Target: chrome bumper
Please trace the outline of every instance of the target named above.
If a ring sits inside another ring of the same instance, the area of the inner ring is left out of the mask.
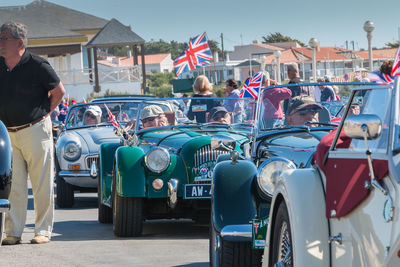
[[[57,174],[61,177],[69,184],[81,187],[92,188],[97,188],[97,182],[98,184],[96,177],[91,176],[89,171],[71,172],[73,171],[61,171]]]
[[[94,178],[96,177],[92,178],[90,174],[90,171],[59,171],[59,176],[64,177],[90,177],[93,179],[96,179]]]
[[[0,199],[0,212],[5,212],[9,211],[10,207],[10,204],[8,200],[4,199]]]
[[[244,242],[251,242],[252,238],[252,225],[250,224],[243,224],[239,225],[228,225],[222,228],[220,235],[221,235],[222,239],[229,241]]]
[[[173,209],[176,207],[177,203],[177,197],[178,187],[179,181],[176,179],[170,179],[168,182],[168,204],[171,209]]]

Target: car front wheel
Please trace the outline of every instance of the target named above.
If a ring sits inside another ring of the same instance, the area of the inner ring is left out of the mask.
[[[220,249],[218,243],[219,237],[214,228],[212,224],[213,223],[210,223],[209,232],[210,230],[209,241],[209,253],[210,267],[219,267],[220,265]]]
[[[275,220],[274,227],[273,235],[272,252],[272,260],[273,266],[293,266],[293,250],[291,233],[290,222],[288,214],[287,207],[284,201],[280,203]]]
[[[102,189],[101,184],[100,173],[97,178],[98,180],[98,190],[97,188],[98,194],[98,221],[101,223],[112,223],[113,217],[112,210],[111,208],[107,206],[102,204],[101,199]]]
[[[67,183],[64,179],[57,174],[56,179],[56,203],[59,208],[69,208],[73,206],[74,202],[74,192],[73,187],[72,185]]]
[[[1,212],[0,213],[0,245],[1,247],[1,242],[3,239],[4,228],[5,220],[5,213]]]
[[[119,196],[116,190],[116,174],[114,170],[112,189],[113,205],[113,229],[116,236],[122,237],[126,237],[141,236],[143,228],[144,212],[143,210],[144,202],[143,198],[123,197]]]

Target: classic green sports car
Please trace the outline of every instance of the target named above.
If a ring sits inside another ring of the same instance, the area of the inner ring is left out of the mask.
[[[113,223],[115,236],[141,236],[143,220],[165,218],[189,218],[197,221],[208,222],[210,217],[211,179],[216,160],[219,155],[230,153],[223,146],[217,150],[211,150],[211,139],[216,136],[221,140],[229,139],[235,140],[235,150],[241,154],[247,154],[252,133],[255,104],[251,99],[203,98],[165,99],[143,100],[140,104],[137,119],[126,123],[126,128],[117,128],[116,132],[121,138],[120,142],[102,144],[100,148],[99,179],[99,222],[104,223]]]

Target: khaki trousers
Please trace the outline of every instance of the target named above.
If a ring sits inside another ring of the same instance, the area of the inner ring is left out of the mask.
[[[31,182],[34,200],[35,228],[35,234],[51,237],[54,217],[54,191],[53,187],[54,171],[54,154],[51,119],[48,117],[43,120],[30,127],[21,130],[17,132],[9,132],[13,150],[12,155],[13,163],[12,184],[9,199],[11,207],[10,211],[6,215],[6,220],[5,229],[7,236],[21,237],[25,226],[27,212],[28,190],[28,174]]]

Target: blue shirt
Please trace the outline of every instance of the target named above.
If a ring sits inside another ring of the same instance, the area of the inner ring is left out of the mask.
[[[236,99],[226,99],[224,102],[224,106],[228,112],[233,112],[235,109],[235,104],[238,102],[240,103],[241,101],[237,101]],[[235,89],[229,94],[227,98],[240,98],[239,93],[240,95],[240,91],[237,89]]]

